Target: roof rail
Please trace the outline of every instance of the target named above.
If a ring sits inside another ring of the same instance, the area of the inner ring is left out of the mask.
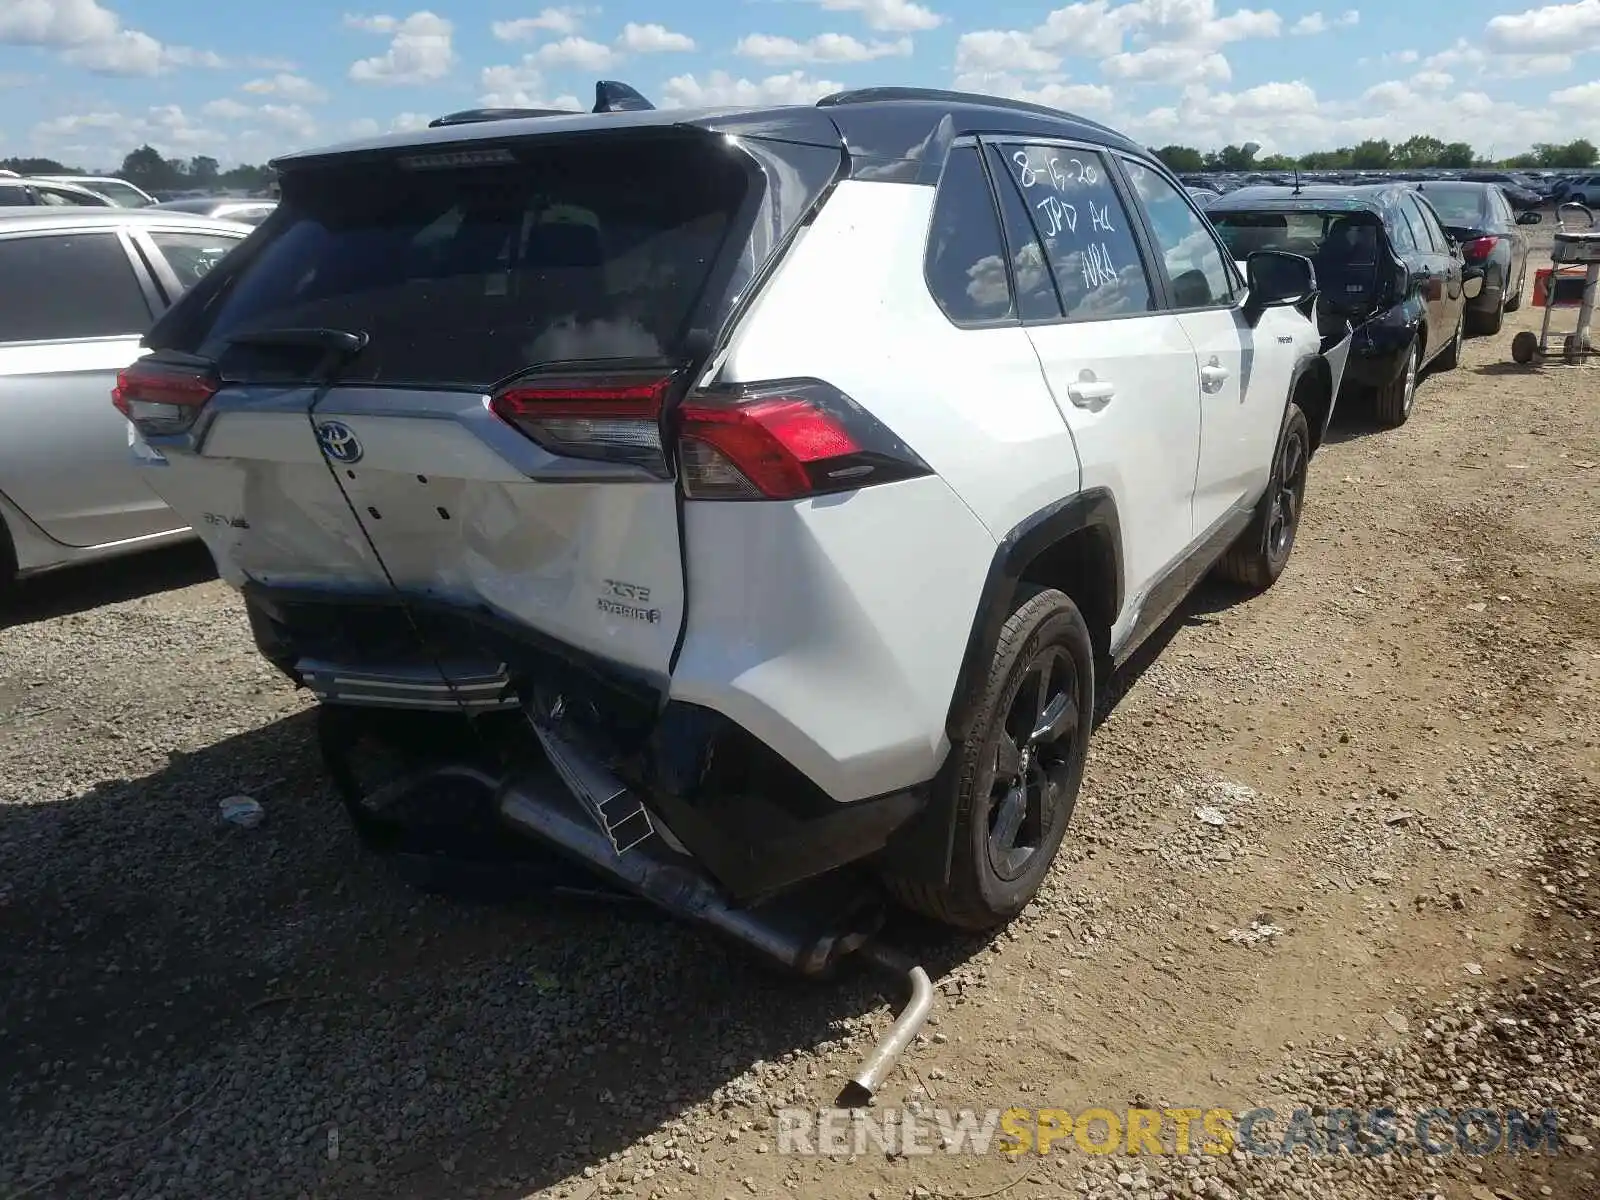
[[[429,127],[433,128],[497,120],[573,114],[564,110],[520,108],[484,108],[456,112],[439,117],[429,122]]]
[[[868,87],[835,93],[816,101],[818,107],[829,107],[868,103],[908,101],[979,105],[1057,118],[1068,117],[1083,124],[1114,132],[1101,123],[1067,111],[1029,102],[976,93],[916,87]]]

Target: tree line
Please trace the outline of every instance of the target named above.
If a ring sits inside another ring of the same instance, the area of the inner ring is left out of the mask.
[[[240,165],[223,171],[215,157],[200,155],[187,160],[163,157],[159,151],[148,144],[126,154],[120,167],[108,173],[123,179],[150,193],[181,191],[239,191],[256,193],[265,192],[277,176],[266,165]],[[0,167],[25,175],[55,175],[108,174],[102,171],[69,166],[48,157],[0,159]]]
[[[1417,135],[1392,145],[1387,139],[1369,139],[1352,146],[1308,153],[1297,157],[1280,154],[1259,157],[1253,146],[1229,145],[1208,152],[1175,143],[1153,150],[1174,172],[1281,170],[1362,170],[1495,167],[1510,169],[1535,168],[1587,168],[1596,164],[1597,146],[1581,137],[1567,143],[1537,143],[1528,152],[1494,161],[1479,157],[1471,144],[1445,141],[1428,135]]]
[[[1586,168],[1594,165],[1600,154],[1595,145],[1582,137],[1567,143],[1536,143],[1528,152],[1495,161],[1480,158],[1471,145],[1419,134],[1394,144],[1384,139],[1369,139],[1352,146],[1312,152],[1296,157],[1278,154],[1259,157],[1254,147],[1231,144],[1210,152],[1177,144],[1152,149],[1174,172],[1281,170],[1361,170],[1494,167],[1509,168]],[[114,174],[152,193],[189,190],[265,192],[276,176],[266,165],[238,165],[223,172],[216,158],[198,155],[187,160],[165,157],[148,143],[128,153]],[[58,175],[103,173],[71,167],[49,158],[11,158],[0,160],[0,167],[26,175]]]

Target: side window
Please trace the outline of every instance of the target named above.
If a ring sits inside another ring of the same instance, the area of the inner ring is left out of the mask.
[[[192,286],[207,274],[240,239],[225,235],[195,232],[156,232],[150,234],[151,239],[164,257],[185,290]]]
[[[0,341],[25,341],[136,335],[144,332],[153,317],[120,240],[113,233],[75,233],[0,239]]]
[[[1157,247],[1163,257],[1173,292],[1173,307],[1181,309],[1232,305],[1236,288],[1233,274],[1225,261],[1218,240],[1184,194],[1156,172],[1135,161],[1124,158],[1123,163],[1139,197],[1148,212]]]
[[[1415,211],[1417,225],[1417,240],[1420,248],[1430,248],[1436,252],[1445,252],[1448,248],[1448,241],[1431,206],[1413,196],[1407,198],[1409,204]]]
[[[1050,145],[1013,143],[991,148],[991,163],[1002,197],[1002,209],[1021,315],[1026,319],[1085,320],[1149,312],[1154,307],[1152,291],[1130,221],[1099,153]]]
[[[932,215],[925,265],[926,281],[937,303],[951,321],[958,324],[981,323],[1012,318],[1014,312],[999,225],[990,186],[976,148],[968,146],[952,149],[939,184]]]
[[[31,206],[32,202],[26,189],[23,185],[0,182],[0,206]]]
[[[1426,244],[1420,229],[1414,228],[1415,217],[1408,214],[1408,206],[1398,204],[1390,211],[1387,223],[1391,240],[1397,252],[1402,254],[1416,251]]]

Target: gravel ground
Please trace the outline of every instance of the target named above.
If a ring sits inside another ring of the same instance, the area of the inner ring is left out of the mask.
[[[1426,380],[1407,427],[1382,434],[1346,417],[1312,468],[1306,524],[1290,571],[1271,593],[1249,600],[1204,590],[1118,682],[1066,849],[1042,897],[1013,927],[990,940],[954,940],[907,921],[895,934],[937,977],[939,1011],[881,1095],[880,1106],[1235,1107],[1558,1108],[1567,1145],[1561,1156],[1205,1157],[1098,1155],[799,1158],[775,1152],[774,1111],[827,1105],[890,1016],[891,989],[863,975],[820,986],[779,980],[740,954],[640,912],[589,902],[472,905],[418,894],[361,853],[315,766],[305,703],[254,655],[236,601],[190,551],[39,581],[0,639],[0,1062],[0,1197],[670,1197],[1216,1197],[1462,1200],[1600,1196],[1589,1140],[1600,1141],[1595,801],[1600,780],[1600,374],[1509,368],[1509,336],[1539,315],[1523,312],[1497,337],[1470,341],[1460,370]],[[240,792],[259,799],[267,819],[253,830],[221,823],[218,802]]]

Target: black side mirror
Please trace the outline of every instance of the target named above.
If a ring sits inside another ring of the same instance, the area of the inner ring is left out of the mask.
[[[1246,260],[1246,268],[1248,288],[1246,307],[1253,310],[1263,310],[1270,307],[1287,307],[1301,305],[1314,297],[1318,290],[1314,266],[1310,259],[1304,256],[1276,250],[1262,250],[1251,253]]]
[[[1517,224],[1522,225],[1534,225],[1542,223],[1542,215],[1536,210],[1529,209],[1521,213],[1517,219]]]

